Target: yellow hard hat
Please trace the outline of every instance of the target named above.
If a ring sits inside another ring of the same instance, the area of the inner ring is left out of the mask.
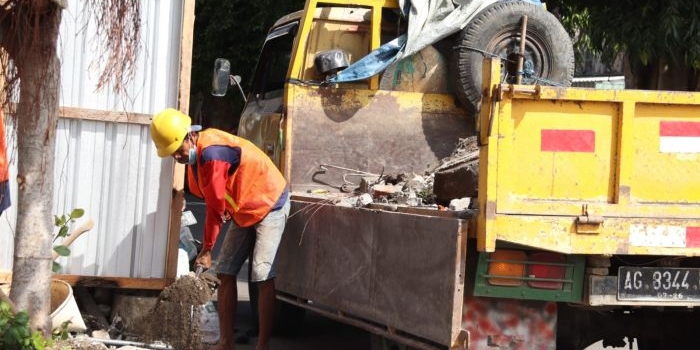
[[[185,138],[191,129],[191,118],[185,114],[173,108],[168,108],[154,115],[150,128],[150,135],[157,149],[157,153],[159,157],[166,157],[172,155],[182,144]]]

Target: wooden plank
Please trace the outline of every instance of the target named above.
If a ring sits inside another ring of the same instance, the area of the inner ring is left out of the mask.
[[[99,121],[148,125],[151,121],[151,115],[147,114],[123,112],[100,110],[82,108],[68,107],[61,107],[59,110],[59,116],[63,118],[74,119],[78,119]]]
[[[62,280],[74,286],[97,287],[110,287],[128,289],[137,289],[162,290],[169,284],[167,280],[163,278],[140,278],[118,277],[105,277],[87,276],[71,275],[55,274],[51,278]],[[7,284],[11,283],[12,271],[0,271],[0,284]]]
[[[168,284],[172,283],[176,278],[181,215],[184,201],[184,188],[185,166],[180,164],[176,163],[173,171],[172,196],[168,241],[167,245],[165,275]],[[188,115],[190,88],[191,84],[190,79],[191,74],[194,21],[194,12],[195,0],[185,0],[183,6],[183,12],[182,33],[180,47],[180,68],[178,104],[178,109]]]
[[[193,39],[194,23],[195,17],[194,13],[195,7],[195,0],[185,0],[183,6],[183,16],[180,49],[180,64],[178,106],[179,110],[187,114],[189,111],[189,104],[191,85],[192,55]]]
[[[173,183],[173,195],[171,203],[169,230],[166,253],[165,277],[169,284],[175,281],[177,272],[177,264],[181,222],[182,209],[184,204],[184,178],[185,166],[177,162],[174,168]]]
[[[161,290],[165,288],[168,284],[165,278],[140,278],[118,277],[101,277],[55,274],[53,278],[62,280],[74,286],[97,287],[111,287],[125,289],[138,289]]]
[[[1,271],[0,274],[0,284],[8,284],[11,282],[12,272],[13,271]]]

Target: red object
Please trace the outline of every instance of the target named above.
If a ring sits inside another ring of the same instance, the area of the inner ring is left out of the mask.
[[[661,121],[660,124],[660,136],[692,137],[700,137],[700,122],[692,122],[670,121]]]
[[[595,132],[592,130],[570,130],[544,129],[541,132],[541,151],[546,152],[595,152]]]
[[[0,110],[0,182],[9,181],[9,164],[7,156],[7,147],[5,138],[4,117],[4,113]]]
[[[546,252],[538,252],[530,255],[528,260],[531,263],[528,267],[528,277],[552,279],[559,279],[563,280],[565,276],[565,266],[542,265],[532,264],[537,262],[556,263],[565,263],[565,257],[561,254]],[[533,288],[557,290],[561,290],[563,286],[563,282],[547,281],[528,281],[528,285]]]
[[[686,247],[693,248],[700,247],[700,227],[687,227],[686,230]]]

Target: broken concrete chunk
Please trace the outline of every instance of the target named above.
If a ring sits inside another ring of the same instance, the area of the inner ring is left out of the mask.
[[[357,197],[356,206],[357,207],[363,207],[373,202],[373,200],[372,196],[366,193],[365,193]]]
[[[371,187],[378,182],[378,177],[371,177],[367,176],[361,178],[360,184],[357,190],[361,193],[368,193],[371,191]]]
[[[97,330],[94,330],[91,334],[92,337],[98,339],[111,339],[109,334],[108,331],[101,329]]]
[[[449,209],[455,211],[463,211],[469,208],[470,202],[471,204],[471,199],[469,198],[461,198],[457,199],[454,199],[450,201],[449,205]]]
[[[479,164],[478,159],[472,159],[464,162],[455,161],[444,165],[437,169],[435,174],[433,192],[436,196],[438,201],[446,203],[453,199],[468,197],[477,197],[479,169]]]

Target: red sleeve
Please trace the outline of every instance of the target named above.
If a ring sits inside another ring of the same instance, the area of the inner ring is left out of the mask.
[[[206,205],[205,224],[203,238],[203,249],[208,250],[212,249],[217,238],[223,222],[223,218],[225,211],[225,205],[226,181],[230,164],[224,161],[216,160],[211,160],[203,164],[199,174],[201,176],[200,189],[204,196]]]

